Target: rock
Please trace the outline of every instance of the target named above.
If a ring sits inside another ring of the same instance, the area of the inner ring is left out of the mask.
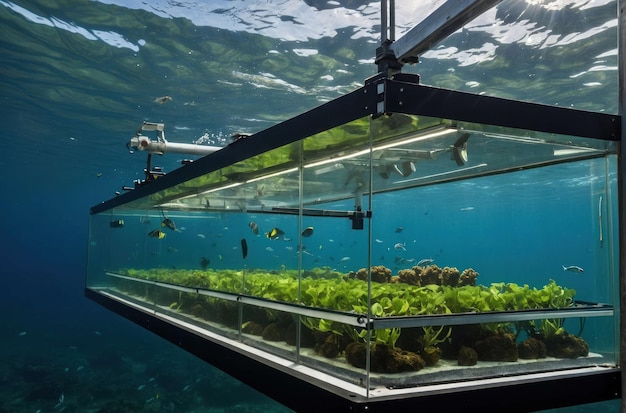
[[[371,357],[370,366],[372,372],[383,373],[396,373],[408,371],[417,371],[425,367],[426,363],[419,354],[391,347],[387,345],[379,343],[371,347],[370,356]],[[345,348],[346,359],[351,365],[361,368],[365,368],[366,352],[366,347],[364,343],[352,342]]]
[[[419,353],[427,366],[434,366],[439,360],[441,358],[442,352],[440,348],[433,346],[427,346]]]
[[[279,327],[277,323],[271,323],[264,328],[262,334],[262,338],[267,341],[272,341],[276,342],[279,341],[283,341],[284,335],[283,331]]]
[[[547,349],[545,343],[537,338],[532,337],[528,339],[519,343],[518,348],[518,354],[521,359],[539,359],[547,357]]]
[[[259,336],[263,334],[264,329],[262,325],[253,321],[250,321],[246,323],[245,322],[242,328],[242,332],[248,334]]]
[[[472,366],[477,364],[478,356],[477,352],[473,349],[471,347],[461,346],[457,356],[458,366]]]
[[[504,333],[498,333],[500,334],[491,335],[481,340],[476,341],[473,347],[478,355],[478,360],[483,361],[502,361],[515,362],[518,358],[518,352],[514,334]]]
[[[301,329],[300,346],[307,348],[313,348],[315,345],[315,339],[311,330],[303,325],[301,325]],[[292,322],[286,327],[284,339],[287,344],[295,346],[296,344],[296,323]]]
[[[586,357],[589,352],[589,346],[582,338],[572,335],[566,332],[551,336],[545,339],[548,356],[559,358],[569,358]]]

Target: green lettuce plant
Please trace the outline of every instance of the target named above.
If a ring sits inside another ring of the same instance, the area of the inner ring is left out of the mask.
[[[170,284],[253,296],[275,301],[295,303],[315,308],[329,309],[359,314],[370,314],[374,317],[392,317],[473,312],[508,311],[548,308],[567,308],[574,305],[575,290],[560,286],[553,280],[540,289],[513,283],[494,283],[488,286],[468,285],[458,287],[433,285],[418,286],[399,283],[370,283],[350,277],[325,267],[305,271],[306,276],[300,277],[298,271],[283,269],[278,275],[262,270],[236,270],[222,269],[190,270],[159,268],[153,269],[128,269],[117,271],[123,275],[144,280],[154,280]],[[166,287],[156,288],[148,284],[138,284],[128,280],[114,279],[115,285],[130,294],[160,303],[181,311],[187,311],[194,301],[191,296],[187,299],[187,294],[173,296]],[[303,323],[308,328],[362,339],[368,334],[365,330],[357,331],[345,325],[327,320],[302,317]],[[540,331],[542,335],[558,334],[563,331],[563,320],[554,320],[517,324],[517,330]],[[394,345],[401,331],[395,329],[372,330],[372,341]],[[438,343],[446,339],[450,329],[427,327],[424,332],[427,341]],[[493,327],[500,329],[509,327],[504,324]],[[207,306],[213,302],[207,299]],[[367,292],[371,292],[369,302]]]

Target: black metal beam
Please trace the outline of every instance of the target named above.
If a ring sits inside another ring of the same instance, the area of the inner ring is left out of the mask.
[[[416,83],[393,80],[385,80],[385,112],[410,114],[515,128],[613,141],[619,141],[621,132],[620,116],[614,115],[512,100],[420,85]]]

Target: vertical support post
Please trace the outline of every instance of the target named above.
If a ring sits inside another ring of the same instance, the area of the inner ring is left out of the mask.
[[[387,0],[381,0],[381,45],[385,43],[385,41],[389,38],[387,37],[388,27],[387,18],[388,14],[387,7]]]
[[[395,41],[395,0],[389,0],[389,30],[388,28],[389,35],[389,39],[391,42]]]
[[[624,169],[624,162],[626,158],[626,145],[624,145],[624,134],[626,130],[626,72],[626,0],[618,0],[618,87],[619,107],[618,112],[621,124],[621,134],[619,143],[618,162],[618,181],[619,235],[619,269],[618,273],[619,281],[619,350],[619,365],[621,369],[621,399],[620,412],[626,413],[626,403],[625,399],[626,393],[626,298],[626,176]]]
[[[381,45],[377,48],[376,53],[375,63],[378,67],[378,73],[383,75],[385,77],[391,77],[392,75],[401,71],[402,65],[398,61],[393,51],[390,47],[395,39],[395,0],[381,0]]]

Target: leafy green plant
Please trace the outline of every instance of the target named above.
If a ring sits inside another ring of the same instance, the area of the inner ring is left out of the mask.
[[[391,317],[472,312],[507,311],[548,308],[566,308],[574,305],[575,290],[560,286],[553,280],[540,289],[513,283],[494,283],[489,286],[469,285],[457,287],[433,285],[418,286],[401,283],[373,283],[369,286],[365,281],[348,277],[327,267],[305,271],[306,276],[301,276],[297,270],[283,269],[278,275],[261,270],[187,270],[162,268],[150,269],[125,269],[118,272],[129,277],[201,289],[209,289],[258,297],[274,301],[297,303],[307,306],[360,314],[369,314],[374,317]],[[131,294],[186,312],[194,299],[176,293],[177,297],[166,287],[155,287],[115,278],[113,285]],[[327,320],[302,317],[303,324],[310,329],[349,336],[357,340],[367,337],[367,330],[358,330],[343,324]],[[515,325],[518,333],[524,328],[530,334],[540,332],[545,336],[563,332],[563,320],[552,319]],[[394,345],[400,334],[400,329],[383,329],[370,332],[373,341]],[[424,327],[425,340],[436,344],[447,339],[451,329],[440,327]],[[497,329],[510,329],[510,325],[500,324],[486,327]],[[368,301],[368,292],[372,293]]]
[[[442,326],[437,327],[433,326],[422,327],[424,334],[424,347],[434,346],[444,342],[451,336],[452,330],[450,327]]]

